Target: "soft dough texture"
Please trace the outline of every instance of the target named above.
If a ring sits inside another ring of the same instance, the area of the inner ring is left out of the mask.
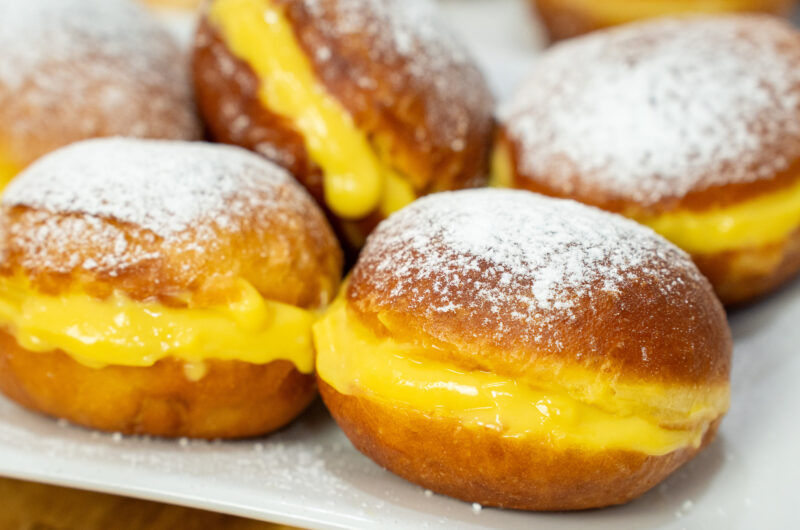
[[[52,296],[79,291],[102,301],[115,292],[133,301],[155,301],[171,307],[211,307],[228,304],[241,281],[248,282],[265,299],[313,311],[325,306],[339,285],[342,253],[320,209],[287,172],[240,148],[210,144],[139,140],[109,139],[81,142],[48,155],[17,177],[3,197],[0,212],[0,273],[3,279],[23,278],[34,292]],[[230,437],[256,435],[281,426],[298,414],[315,396],[314,376],[281,359],[263,365],[209,358],[200,373],[191,378],[185,362],[168,357],[150,366],[85,366],[62,351],[33,352],[20,347],[7,325],[2,332],[0,390],[29,408],[100,429],[171,436]]]
[[[348,316],[367,328],[376,341],[385,336],[400,344],[416,364],[445,363],[440,388],[449,387],[446,372],[489,373],[544,392],[555,392],[624,417],[633,414],[669,429],[692,429],[700,434],[692,443],[664,454],[584,446],[558,436],[505,431],[510,423],[498,416],[497,423],[480,425],[459,421],[470,413],[442,408],[435,403],[425,410],[381,399],[381,388],[364,388],[360,382],[323,369],[329,354],[317,328],[318,374],[325,403],[356,446],[385,467],[428,488],[472,502],[496,506],[540,510],[582,509],[626,502],[650,488],[704,447],[711,439],[726,408],[732,343],[724,312],[709,285],[687,255],[650,230],[626,219],[569,201],[551,199],[523,191],[477,190],[437,194],[420,200],[383,222],[369,239],[342,295]],[[347,357],[346,347],[334,353]],[[699,409],[706,410],[699,418],[692,415]]]
[[[640,23],[596,33],[558,45],[545,54],[536,71],[502,107],[494,173],[499,184],[577,200],[628,216],[649,225],[691,253],[725,303],[744,302],[780,284],[797,271],[797,230],[800,226],[799,190],[800,159],[800,33],[776,18],[752,15],[676,18]]]

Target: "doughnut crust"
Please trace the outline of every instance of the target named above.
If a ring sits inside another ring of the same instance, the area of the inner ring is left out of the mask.
[[[299,415],[316,396],[314,377],[298,371],[289,361],[276,361],[263,365],[233,361],[207,361],[206,374],[198,381],[192,381],[185,376],[183,362],[167,358],[147,368],[118,366],[91,368],[80,364],[62,352],[35,353],[22,349],[15,339],[5,331],[0,331],[0,389],[5,395],[28,409],[96,429],[133,435],[140,434],[169,437],[186,437],[211,439],[255,436],[281,428]]]
[[[705,5],[695,0],[686,0],[681,7],[680,2],[670,1],[668,6],[659,9],[653,5],[646,14],[632,6],[625,6],[625,0],[611,0],[620,6],[615,12],[616,20],[604,19],[592,2],[569,0],[532,0],[533,7],[540,17],[546,28],[550,37],[554,41],[570,38],[613,25],[632,22],[643,17],[655,17],[685,13],[722,12],[761,12],[779,15],[788,15],[794,3],[792,0],[729,0],[725,2],[713,2],[713,5]]]
[[[690,252],[725,304],[744,303],[780,285],[798,271],[795,240],[800,223],[788,221],[773,233],[769,223],[779,218],[797,219],[796,190],[800,182],[800,135],[795,127],[800,111],[793,102],[800,92],[800,36],[791,26],[771,17],[752,15],[732,15],[712,17],[679,18],[639,23],[597,33],[556,46],[545,57],[540,68],[501,110],[501,126],[496,139],[495,176],[504,172],[502,184],[553,196],[570,198],[630,217],[661,231],[662,219],[693,218],[661,234]],[[722,238],[738,230],[750,234],[721,243]],[[776,201],[756,212],[755,208],[769,200]],[[585,69],[575,69],[574,64],[588,64]],[[703,222],[715,216],[715,226]]]
[[[53,153],[32,166],[9,187],[0,210],[0,279],[24,278],[34,292],[55,297],[78,291],[101,301],[118,292],[133,302],[155,301],[169,308],[210,307],[235,301],[236,281],[246,281],[265,299],[313,311],[326,305],[338,286],[343,255],[324,216],[304,190],[285,171],[239,148],[207,144],[119,139],[86,141]],[[252,436],[278,428],[294,418],[315,397],[314,375],[300,371],[292,362],[280,359],[262,364],[233,360],[203,359],[201,374],[190,377],[191,363],[169,356],[149,366],[88,366],[63,351],[38,352],[25,349],[15,339],[14,330],[4,327],[0,339],[0,390],[26,407],[94,428],[131,433],[212,438]]]
[[[4,51],[0,60],[0,166],[3,160],[20,170],[44,154],[67,144],[93,137],[120,136],[173,139],[199,139],[201,128],[195,113],[186,56],[166,31],[142,8],[132,2],[106,2],[102,0],[32,0],[28,2],[5,2],[0,9],[0,17],[4,22],[0,31],[0,47]]]
[[[319,84],[343,107],[370,142],[380,161],[402,174],[418,196],[437,191],[477,186],[485,182],[493,125],[493,99],[481,73],[459,45],[450,42],[451,37],[444,29],[434,32],[428,20],[405,27],[395,20],[396,13],[418,9],[393,0],[325,0],[318,2],[273,0],[274,4],[283,10]],[[268,110],[259,99],[259,92],[268,80],[260,80],[249,64],[233,54],[220,33],[205,16],[198,29],[194,57],[195,89],[201,111],[215,140],[252,149],[289,169],[324,206],[323,172],[309,155],[302,135],[291,121]],[[364,217],[336,224],[347,240],[358,246],[382,216],[375,212]],[[398,44],[402,39],[408,39],[413,53]]]
[[[428,410],[384,397],[380,388],[363,387],[366,375],[347,381],[323,368],[325,341],[317,334],[318,375],[321,394],[332,414],[356,447],[385,467],[422,486],[465,500],[492,506],[537,510],[584,509],[628,502],[653,486],[711,442],[728,402],[714,397],[727,393],[732,345],[724,310],[688,256],[647,229],[613,215],[567,201],[554,200],[521,191],[477,190],[440,194],[416,202],[381,224],[369,239],[342,295],[347,315],[378,340],[389,339],[404,346],[397,354],[413,356],[413,363],[441,365],[453,373],[491,374],[548,394],[563,393],[606,410],[617,410],[617,398],[627,395],[637,404],[619,408],[621,417],[638,410],[666,429],[698,428],[689,411],[708,405],[696,442],[655,454],[640,450],[576,444],[549,432],[517,432],[511,422],[498,417],[497,425],[466,423],[469,413],[451,411],[441,403],[431,403]],[[436,389],[460,384],[444,374]],[[331,349],[338,355],[349,356],[345,345]],[[530,403],[526,415],[537,415]]]
[[[390,471],[425,488],[459,499],[487,506],[536,511],[557,511],[586,509],[622,504],[639,497],[708,445],[714,438],[720,420],[710,426],[698,448],[689,448],[660,456],[647,456],[640,453],[618,450],[588,455],[578,450],[538,451],[530,449],[536,441],[500,437],[493,433],[467,431],[454,421],[431,417],[406,407],[385,405],[366,398],[341,394],[319,379],[320,393],[342,429],[357,449]],[[586,482],[587,469],[592,471],[593,481]]]

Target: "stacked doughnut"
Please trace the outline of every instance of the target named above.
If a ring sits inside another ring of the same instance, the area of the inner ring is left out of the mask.
[[[194,60],[195,86],[201,111],[215,140],[250,148],[289,169],[329,212],[345,243],[358,249],[379,220],[428,192],[476,186],[485,182],[492,127],[493,100],[482,74],[453,34],[433,16],[429,2],[413,0],[213,0],[206,11],[197,36]]]
[[[633,24],[565,42],[545,54],[536,71],[501,111],[501,126],[493,170],[494,183],[574,199],[625,215],[648,225],[690,253],[724,303],[746,302],[782,284],[800,270],[800,48],[800,33],[780,20],[755,14],[712,17],[678,18]]]

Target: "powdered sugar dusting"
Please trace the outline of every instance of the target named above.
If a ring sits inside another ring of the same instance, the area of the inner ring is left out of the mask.
[[[188,74],[188,60],[168,33],[133,0],[26,0],[0,2],[0,102],[0,118],[3,122],[4,141],[11,143],[16,152],[53,150],[57,145],[41,145],[43,127],[64,142],[95,136],[125,135],[130,136],[177,138],[192,138],[200,135],[193,109]]]
[[[263,191],[272,187],[294,185],[287,172],[247,151],[232,146],[166,141],[122,139],[99,139],[78,143],[46,156],[31,166],[9,185],[2,199],[3,206],[26,206],[50,212],[84,214],[94,217],[112,219],[146,229],[163,238],[168,238],[188,229],[205,219],[209,219],[222,228],[231,225],[233,217],[258,208],[275,208]]]
[[[451,29],[440,19],[436,4],[428,0],[302,0],[306,9],[314,18],[326,20],[326,24],[321,29],[335,42],[348,42],[357,39],[368,44],[368,50],[358,49],[358,53],[368,53],[374,65],[390,65],[397,70],[387,78],[376,79],[373,71],[358,64],[349,65],[356,85],[363,90],[373,90],[388,82],[400,96],[407,91],[410,84],[436,103],[426,105],[425,119],[429,129],[435,129],[446,138],[442,140],[455,151],[462,150],[474,116],[484,116],[493,103],[485,81],[466,48]],[[327,50],[318,60],[322,62],[332,54]],[[401,68],[398,64],[398,59],[404,64]]]
[[[800,156],[800,37],[794,29],[776,19],[754,16],[722,16],[648,22],[599,33],[556,46],[542,58],[535,73],[500,112],[511,138],[519,143],[519,174],[543,183],[560,193],[600,194],[650,204],[717,185],[769,178]]]
[[[571,201],[554,199],[523,191],[489,189],[439,193],[419,200],[382,223],[369,239],[354,274],[371,278],[374,284],[386,283],[391,290],[388,299],[404,299],[411,309],[434,313],[452,313],[468,319],[477,314],[499,316],[482,332],[504,334],[504,322],[521,322],[534,333],[541,333],[550,323],[573,318],[572,308],[599,293],[613,295],[636,283],[653,284],[665,292],[686,281],[703,281],[688,256],[649,229],[619,216]]]
[[[35,230],[29,231],[26,226],[11,225],[2,227],[12,239],[25,242],[30,254],[22,265],[32,268],[42,265],[50,269],[66,273],[80,267],[85,270],[96,271],[100,270],[114,271],[126,266],[160,258],[159,254],[145,249],[143,245],[128,241],[124,231],[120,228],[104,222],[96,217],[82,216],[53,217],[52,213],[44,211],[31,212],[30,222],[36,226]],[[69,246],[71,242],[80,242],[100,249],[95,258],[83,258],[79,252],[72,252]],[[53,249],[64,251],[55,253],[57,257],[53,258]],[[5,245],[1,252],[7,252]]]
[[[466,50],[448,27],[440,22],[435,5],[429,0],[338,0],[332,3],[325,0],[303,0],[306,7],[315,17],[323,17],[329,9],[335,12],[334,25],[327,30],[343,36],[360,33],[365,31],[377,39],[376,46],[371,52],[375,59],[381,54],[393,54],[398,53],[412,60],[411,68],[421,75],[429,74],[432,68],[452,62],[465,62],[469,59]],[[419,45],[435,53],[426,53],[420,56],[416,54]],[[378,33],[382,28],[389,31]]]
[[[16,87],[29,75],[47,75],[39,70],[48,63],[79,58],[86,58],[99,53],[132,62],[129,67],[140,72],[147,68],[149,51],[154,46],[167,46],[161,28],[148,18],[128,0],[29,0],[22,2],[3,2],[0,6],[0,45],[4,52],[0,67],[0,80],[5,86]]]
[[[328,302],[339,279],[342,252],[324,215],[307,191],[284,170],[258,155],[238,147],[196,142],[112,138],[83,141],[46,155],[14,178],[0,201],[0,275],[24,275],[39,289],[54,294],[86,282],[89,294],[103,296],[111,287],[140,300],[184,295],[205,287],[216,289],[242,278],[267,298],[302,307],[318,307]]]

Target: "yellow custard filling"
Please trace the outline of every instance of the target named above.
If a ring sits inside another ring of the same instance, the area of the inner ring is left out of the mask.
[[[487,372],[467,372],[453,366],[421,359],[420,346],[398,342],[390,338],[379,338],[355,318],[348,315],[345,301],[339,298],[314,326],[314,338],[317,351],[317,372],[324,381],[343,394],[364,396],[384,403],[407,406],[425,413],[458,419],[464,426],[493,429],[504,436],[522,438],[530,436],[556,443],[593,450],[614,449],[638,451],[651,455],[662,455],[689,446],[698,447],[711,421],[725,409],[716,404],[695,408],[686,416],[693,427],[669,429],[661,426],[644,411],[631,411],[631,403],[607,403],[603,406],[576,398],[561,387],[539,388]],[[723,389],[723,402],[727,400],[727,389]],[[613,393],[606,401],[614,401]]]
[[[726,207],[701,212],[683,211],[670,212],[656,217],[637,219],[690,253],[712,253],[751,247],[757,247],[782,240],[800,227],[800,179],[794,186]]]
[[[696,13],[722,13],[734,11],[744,11],[753,10],[755,3],[751,0],[600,0],[561,0],[562,5],[572,9],[591,14],[592,18],[597,19],[600,24],[607,25],[620,24],[640,19],[656,17],[669,14]]]
[[[701,211],[679,210],[652,217],[628,216],[646,225],[688,252],[695,254],[707,254],[752,247],[758,247],[783,240],[800,227],[800,178],[797,183],[788,188],[767,194],[729,206]],[[498,187],[512,187],[514,183],[512,164],[506,147],[499,145],[493,153],[491,185]]]
[[[297,41],[292,26],[281,9],[268,0],[216,0],[210,8],[209,19],[219,31],[231,52],[249,65],[263,82],[260,89],[260,98],[265,107],[276,114],[288,118],[304,138],[309,155],[322,169],[325,201],[334,213],[344,218],[355,219],[363,217],[378,209],[386,216],[414,200],[416,195],[408,182],[379,159],[366,134],[360,130],[344,107],[330,95],[316,77],[310,61]]]
[[[7,184],[22,170],[17,164],[13,162],[6,156],[5,157],[1,148],[0,151],[0,190],[4,189]]]
[[[147,367],[167,357],[185,360],[189,365],[210,359],[235,360],[258,364],[264,364],[281,359],[291,361],[301,372],[312,373],[314,366],[311,327],[315,318],[314,312],[278,302],[266,300],[247,281],[237,281],[238,293],[228,304],[202,308],[175,308],[153,301],[135,301],[117,292],[106,299],[99,299],[82,292],[71,292],[57,297],[37,292],[22,278],[1,278],[0,283],[0,324],[12,334],[23,348],[37,352],[61,350],[77,361],[91,367],[111,365]]]

